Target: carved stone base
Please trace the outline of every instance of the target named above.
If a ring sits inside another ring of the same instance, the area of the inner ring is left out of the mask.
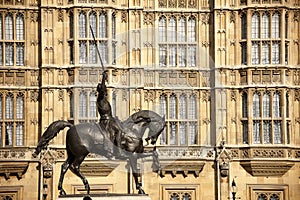
[[[56,200],[151,200],[151,198],[147,195],[128,194],[92,194],[88,197],[84,196],[86,195],[78,194],[74,194],[76,195],[68,195],[61,197],[63,196],[58,197],[58,199]]]

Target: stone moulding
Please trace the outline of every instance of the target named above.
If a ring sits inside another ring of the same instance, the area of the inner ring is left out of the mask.
[[[204,161],[196,162],[178,162],[174,161],[176,162],[161,162],[162,173],[161,174],[164,178],[165,174],[170,174],[173,176],[171,177],[176,177],[177,174],[183,174],[184,177],[188,177],[188,173],[190,173],[194,174],[195,177],[199,177],[200,172],[202,171],[205,164],[205,162]]]
[[[87,176],[107,176],[120,164],[116,163],[92,163],[84,162],[81,166],[80,168],[82,173]]]
[[[29,164],[29,162],[3,162],[1,163],[0,164],[0,176],[4,176],[6,180],[10,179],[10,176],[15,176],[19,179],[23,178],[22,177],[26,172],[28,168]]]
[[[291,162],[281,161],[244,161],[239,164],[247,171],[247,172],[253,176],[275,176],[279,177],[283,176],[286,172],[290,170],[290,168],[295,164]]]

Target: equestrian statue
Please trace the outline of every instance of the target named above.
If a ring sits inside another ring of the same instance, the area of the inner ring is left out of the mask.
[[[48,144],[59,132],[67,127],[69,128],[66,135],[66,145],[67,157],[66,161],[62,164],[60,177],[58,187],[62,196],[66,195],[63,185],[64,176],[68,169],[69,169],[82,180],[88,195],[90,192],[90,187],[88,181],[79,169],[86,156],[90,153],[101,155],[109,159],[114,159],[129,160],[136,186],[139,194],[145,194],[141,184],[138,179],[137,159],[152,156],[153,160],[152,170],[160,174],[160,166],[157,152],[155,146],[157,139],[164,129],[165,127],[165,118],[150,110],[142,110],[135,113],[128,117],[125,121],[121,121],[117,118],[112,116],[111,106],[107,98],[107,90],[105,82],[107,79],[107,72],[104,71],[102,75],[102,82],[98,84],[97,89],[98,93],[97,102],[97,108],[100,115],[100,119],[99,123],[82,123],[74,125],[66,121],[60,120],[51,123],[41,137],[35,150],[32,156],[37,157],[40,152],[47,147]],[[146,130],[149,130],[146,139],[147,144],[151,142],[154,146],[153,150],[148,151],[144,150],[143,139]]]

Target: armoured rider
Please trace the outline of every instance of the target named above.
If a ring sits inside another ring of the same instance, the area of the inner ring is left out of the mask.
[[[104,141],[108,144],[105,144],[106,149],[108,152],[107,156],[111,158],[113,157],[113,153],[118,157],[122,156],[121,151],[121,144],[122,130],[121,128],[112,115],[112,111],[111,106],[108,100],[107,99],[107,88],[105,82],[107,79],[107,72],[105,71],[104,70],[102,78],[102,82],[98,84],[97,89],[98,94],[97,101],[97,108],[100,115],[100,125],[102,125],[108,133],[109,140],[113,143],[111,143],[107,141]]]

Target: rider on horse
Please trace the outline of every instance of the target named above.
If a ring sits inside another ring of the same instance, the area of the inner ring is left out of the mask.
[[[107,73],[105,70],[103,73],[102,82],[98,84],[97,89],[98,93],[97,102],[97,108],[100,115],[100,125],[102,125],[108,133],[109,140],[113,143],[111,143],[107,141],[104,142],[106,142],[105,146],[108,153],[109,157],[113,157],[114,153],[115,154],[120,157],[122,155],[121,152],[121,145],[122,129],[115,119],[112,115],[112,111],[111,106],[108,100],[107,99],[107,89],[105,83],[107,79]],[[116,144],[116,149],[115,147]]]

